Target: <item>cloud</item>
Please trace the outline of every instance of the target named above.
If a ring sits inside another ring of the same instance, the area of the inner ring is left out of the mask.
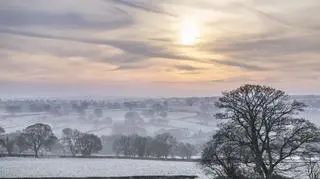
[[[154,13],[162,15],[164,15],[172,17],[176,17],[177,16],[173,14],[168,12],[161,7],[160,8],[159,4],[153,3],[150,2],[152,1],[142,1],[124,0],[104,0],[107,2],[111,2],[118,5],[129,7],[135,9],[144,11],[150,13]]]
[[[188,65],[174,65],[174,69],[175,68],[182,71],[186,71],[193,72],[205,69],[206,68],[201,68]]]
[[[225,65],[230,66],[236,67],[252,71],[264,71],[268,69],[265,67],[255,65],[251,64],[247,64],[243,62],[241,62],[241,59],[235,59],[233,60],[212,60],[216,63]]]
[[[110,30],[117,29],[129,26],[133,24],[134,22],[132,18],[123,12],[117,11],[113,12],[114,17],[107,20],[105,19],[90,19],[86,18],[79,14],[71,12],[65,13],[56,13],[41,11],[34,11],[23,9],[0,9],[0,27],[25,27],[42,26],[48,28],[64,28],[84,30],[85,29],[97,29]]]
[[[243,68],[249,70],[264,70],[264,68],[260,67],[239,62],[231,61],[225,61],[209,59],[209,61],[185,55],[181,55],[167,49],[169,48],[158,45],[146,42],[146,41],[118,40],[104,40],[92,38],[67,37],[61,36],[49,35],[30,32],[14,30],[10,29],[0,29],[0,34],[6,34],[38,38],[69,41],[89,44],[98,45],[106,45],[111,46],[114,48],[122,50],[127,55],[129,55],[126,61],[129,62],[137,62],[149,59],[150,58],[161,58],[175,60],[180,60],[193,61],[205,63],[216,63],[228,66]],[[140,58],[131,58],[130,55],[135,56]],[[106,58],[106,62],[108,62],[108,58]],[[103,61],[102,59],[99,60]]]
[[[311,26],[304,26],[300,24],[296,24],[288,21],[284,19],[278,17],[279,15],[270,14],[256,8],[250,7],[242,4],[238,4],[243,7],[247,10],[264,19],[278,23],[278,24],[293,28],[299,30],[310,32],[314,31],[319,33],[320,29],[319,27],[315,25]],[[304,13],[308,13],[307,11]]]
[[[280,78],[270,77],[263,77],[263,78],[255,76],[241,75],[239,76],[233,77],[222,79],[217,79],[211,80],[208,82],[213,83],[235,83],[239,84],[246,83],[277,83],[282,82],[278,79]]]
[[[56,40],[60,40],[76,42],[89,44],[96,45],[107,45],[121,50],[128,54],[131,54],[135,56],[139,56],[142,58],[133,58],[132,60],[138,61],[143,60],[147,58],[160,58],[175,59],[182,60],[201,61],[199,59],[181,55],[178,55],[173,52],[170,52],[167,48],[160,46],[141,41],[121,40],[122,39],[116,40],[104,40],[92,38],[87,38],[69,37],[50,35],[36,33],[9,29],[0,29],[0,33],[14,35],[30,37],[34,38],[38,38]]]
[[[135,70],[144,69],[150,66],[151,65],[145,64],[138,63],[134,64],[122,64],[115,68],[108,71],[116,71],[131,70]]]

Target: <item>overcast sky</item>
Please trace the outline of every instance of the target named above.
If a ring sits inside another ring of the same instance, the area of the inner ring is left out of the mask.
[[[0,0],[0,93],[5,95],[46,94],[88,95],[97,94],[111,96],[197,96],[216,95],[222,91],[234,88],[246,83],[264,84],[285,90],[293,94],[320,93],[320,0],[314,0],[49,0]]]

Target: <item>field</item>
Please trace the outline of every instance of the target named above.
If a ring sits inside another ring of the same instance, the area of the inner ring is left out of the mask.
[[[113,124],[108,124],[101,120],[95,120],[89,119],[91,115],[89,111],[85,119],[79,119],[78,115],[73,113],[68,115],[60,116],[54,116],[47,113],[27,113],[17,114],[14,116],[8,115],[5,111],[0,111],[0,122],[1,126],[8,132],[13,132],[17,131],[22,130],[29,125],[40,122],[45,123],[50,125],[57,136],[60,136],[62,129],[67,128],[74,128],[84,132],[93,133],[99,135],[110,135],[112,131],[112,126],[116,123],[123,123],[124,119],[124,115],[129,111],[123,110],[113,110],[105,109],[103,112],[103,118],[109,117],[113,120]],[[212,121],[212,125],[206,125],[200,124],[196,122],[196,112],[191,111],[189,112],[168,112],[167,118],[169,122],[163,125],[150,124],[148,119],[144,117],[145,123],[142,127],[147,130],[147,135],[154,135],[157,131],[165,129],[186,129],[189,133],[208,132],[212,132],[215,128],[214,121]]]
[[[193,162],[184,162],[162,161],[140,160],[118,159],[84,159],[76,158],[72,159],[60,158],[42,158],[38,159],[32,158],[8,158],[0,158],[0,178],[9,177],[9,178],[18,177],[89,177],[126,176],[145,176],[152,175],[150,176],[163,175],[196,175],[201,179],[206,179],[208,178],[197,164]]]

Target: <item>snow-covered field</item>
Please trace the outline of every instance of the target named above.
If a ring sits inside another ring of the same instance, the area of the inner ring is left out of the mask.
[[[113,159],[83,159],[77,158],[73,159],[61,158],[41,158],[37,159],[33,158],[8,158],[0,158],[0,178],[8,177],[12,178],[15,177],[96,177],[119,176],[139,176],[162,175],[195,175],[202,179],[206,179],[208,178],[201,169],[197,163],[191,162],[156,161],[146,160]]]
[[[125,110],[104,110],[102,120],[95,120],[89,119],[90,113],[84,119],[80,119],[79,115],[75,114],[75,113],[63,116],[54,116],[50,114],[46,113],[34,113],[18,114],[15,116],[9,116],[5,111],[0,112],[0,126],[4,128],[7,133],[13,132],[21,130],[30,125],[37,123],[43,123],[48,124],[52,127],[55,134],[59,137],[63,128],[72,128],[77,129],[84,132],[94,133],[100,136],[103,135],[110,135],[112,131],[112,127],[114,123],[123,122],[124,120],[124,116],[127,111]],[[168,112],[167,120],[169,120],[168,124],[164,125],[154,125],[148,123],[149,119],[145,118],[144,119],[146,123],[141,127],[146,129],[148,135],[152,135],[158,131],[162,129],[188,129],[192,133],[198,133],[199,131],[206,132],[211,132],[216,128],[213,126],[208,126],[200,124],[198,120],[194,117],[198,114],[194,112],[180,112]],[[105,117],[109,117],[113,120],[113,124],[107,123],[103,121]]]

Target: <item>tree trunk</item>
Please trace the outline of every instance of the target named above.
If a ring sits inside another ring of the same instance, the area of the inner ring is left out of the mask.
[[[12,154],[12,150],[9,148],[7,148],[8,157],[9,156],[13,155]]]
[[[39,150],[36,146],[34,148],[35,158],[38,158],[40,156],[38,154]]]
[[[273,169],[269,169],[268,173],[267,171],[266,174],[265,178],[267,179],[271,179],[273,175]]]
[[[33,151],[35,152],[35,158],[36,158],[40,157],[38,155],[38,150]]]

